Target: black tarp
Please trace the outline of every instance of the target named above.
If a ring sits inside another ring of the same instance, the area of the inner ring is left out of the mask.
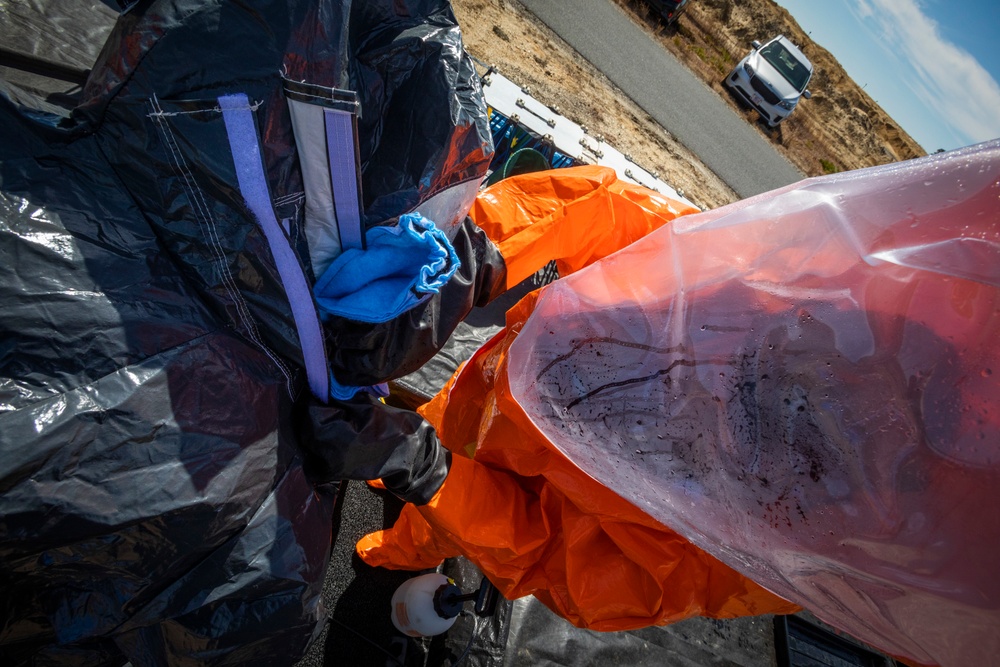
[[[361,104],[359,135],[366,226],[382,224],[453,187],[482,180],[490,149],[484,106],[453,15],[446,2],[236,2],[176,0],[133,2],[117,21],[81,92],[0,82],[0,619],[0,663],[11,664],[103,665],[288,664],[299,656],[325,617],[320,595],[331,542],[335,487],[306,474],[298,418],[325,408],[307,395],[298,330],[271,250],[240,192],[216,97],[241,92],[252,101],[271,201],[306,276],[313,277],[302,228],[302,180],[282,89],[282,76],[357,91]],[[452,232],[463,264],[458,279],[407,317],[369,328],[327,323],[328,348],[341,381],[389,379],[433,355],[462,315],[503,283],[502,261],[473,226],[462,222]],[[106,14],[84,4],[40,3],[20,8],[65,25],[78,24],[81,38],[100,34]],[[433,438],[411,438],[417,448],[358,463],[361,470],[317,468],[327,479],[396,471],[437,447]],[[392,355],[363,341],[392,336]],[[311,455],[341,443],[311,441]],[[350,363],[369,374],[356,379]]]

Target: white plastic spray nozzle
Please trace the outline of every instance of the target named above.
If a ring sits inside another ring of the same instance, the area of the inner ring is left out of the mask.
[[[465,601],[474,598],[476,594],[464,595],[454,581],[442,574],[430,573],[409,579],[397,589],[392,598],[391,621],[400,632],[413,637],[438,635],[448,630],[454,623]]]

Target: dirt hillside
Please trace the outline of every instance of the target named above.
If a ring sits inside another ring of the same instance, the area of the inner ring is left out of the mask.
[[[613,0],[713,88],[807,175],[871,166],[923,155],[923,151],[846,73],[829,52],[813,43],[786,11],[771,0],[692,0],[687,12],[672,28],[664,28],[641,0]],[[495,66],[510,79],[529,88],[533,96],[622,150],[702,207],[711,208],[735,201],[738,197],[675,138],[621,92],[613,84],[515,0],[452,0],[468,51],[478,59]],[[773,131],[756,120],[756,112],[740,107],[720,82],[749,48],[750,42],[783,33],[801,47],[817,68],[810,88],[813,98],[802,102],[791,118]]]

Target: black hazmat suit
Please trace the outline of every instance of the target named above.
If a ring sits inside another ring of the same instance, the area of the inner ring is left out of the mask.
[[[427,501],[445,478],[448,462],[431,429],[414,413],[388,408],[364,392],[353,399],[325,401],[309,395],[297,322],[273,250],[241,191],[218,99],[245,93],[253,111],[271,208],[307,284],[316,280],[306,234],[306,193],[285,91],[293,85],[354,91],[358,98],[357,134],[364,226],[391,225],[400,214],[417,209],[465,211],[486,170],[492,148],[480,86],[448,3],[426,0],[277,0],[249,3],[214,0],[138,1],[121,15],[87,81],[80,105],[63,112],[0,80],[0,574],[0,661],[4,664],[283,664],[296,660],[323,619],[319,596],[331,540],[332,480],[381,478],[405,500]],[[377,384],[412,371],[432,356],[471,307],[487,302],[504,284],[503,258],[463,213],[444,225],[462,265],[440,293],[387,323],[371,324],[330,316],[323,320],[324,354],[337,383],[355,386]]]

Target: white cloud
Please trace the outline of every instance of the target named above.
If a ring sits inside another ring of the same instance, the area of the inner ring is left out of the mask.
[[[871,17],[873,15],[874,11],[868,0],[856,0],[856,10],[859,17],[863,19]]]
[[[913,72],[901,74],[902,80],[924,104],[936,111],[942,123],[950,127],[969,144],[1000,137],[1000,86],[978,61],[966,51],[943,37],[936,22],[924,14],[916,0],[855,0],[855,13],[886,40],[882,45],[888,53],[913,66]]]

